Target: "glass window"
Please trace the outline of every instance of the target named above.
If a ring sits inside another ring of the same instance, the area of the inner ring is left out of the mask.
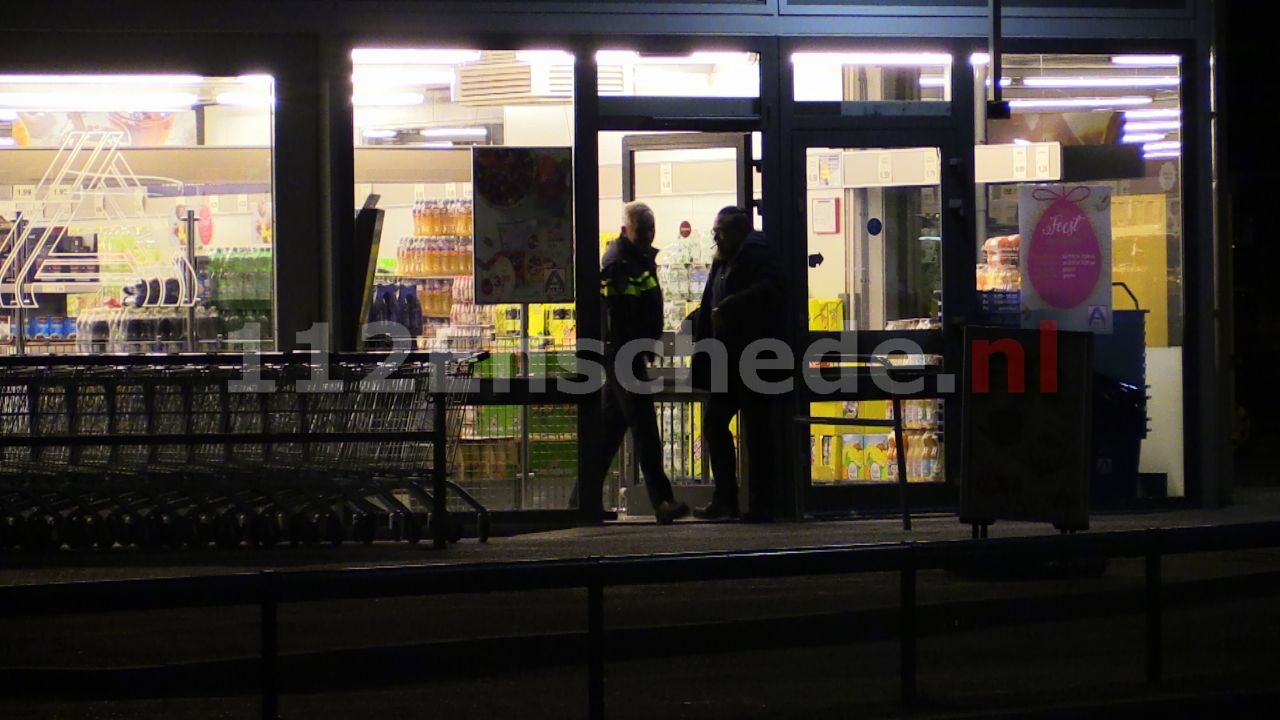
[[[942,261],[940,195],[940,151],[936,148],[867,149],[863,148],[809,148],[807,155],[806,227],[810,268],[808,278],[810,331],[934,329],[940,327]]]
[[[0,353],[57,354],[120,352],[235,351],[273,347],[274,303],[272,148],[273,79],[263,75],[217,78],[194,75],[0,75],[0,320]]]
[[[710,97],[759,98],[760,86],[759,60],[757,53],[735,52],[694,52],[683,55],[657,55],[626,50],[601,50],[597,54],[599,94],[603,96]]]
[[[801,102],[873,103],[880,102],[946,102],[950,100],[952,56],[945,53],[919,52],[796,52],[791,57],[794,75],[794,101]]]
[[[482,177],[480,201],[512,207],[494,232],[496,245],[480,254],[485,275],[476,276],[476,236],[489,226],[476,211],[473,153],[493,148],[572,148],[574,56],[561,50],[367,49],[353,50],[356,208],[376,194],[384,216],[368,322],[395,322],[412,337],[417,348],[430,351],[488,350],[493,354],[477,371],[486,376],[554,375],[573,370],[577,324],[572,303],[484,304],[485,278],[528,282],[548,260],[536,239],[549,229],[543,201],[571,199],[572,167],[568,156],[535,155],[530,164],[512,154],[505,183],[486,196]],[[575,408],[548,406],[467,408],[462,437],[461,484],[482,496],[491,509],[535,509],[567,506],[577,474],[576,444],[565,445],[565,433],[576,431]],[[572,229],[571,205],[560,204],[558,216]],[[572,246],[556,262],[572,263]],[[507,233],[519,229],[519,248]]]
[[[816,422],[810,426],[811,458],[811,481],[816,486],[856,483],[897,483],[900,474],[899,449],[892,428],[839,424],[822,425]],[[904,458],[908,483],[939,483],[945,481],[942,400],[902,400]],[[893,418],[893,407],[890,401],[829,401],[810,403],[810,417],[882,422]]]
[[[1121,358],[1133,377],[1115,378],[1149,387],[1146,412],[1151,432],[1135,431],[1141,439],[1139,486],[1165,488],[1170,495],[1183,495],[1183,426],[1182,381],[1183,306],[1181,60],[1177,55],[1140,55],[1020,54],[1003,56],[1001,88],[1013,114],[1009,120],[990,120],[980,130],[979,142],[1004,147],[1056,146],[1061,155],[1061,172],[1070,177],[1088,176],[1086,183],[1106,186],[1111,192],[1111,266],[1115,333],[1103,343],[1122,343],[1136,334],[1138,347],[1145,347],[1144,357]],[[997,296],[1015,297],[1021,292],[1018,259],[1022,243],[1019,227],[1019,193],[1032,170],[1025,151],[1022,162],[1008,165],[1005,181],[977,186],[987,211],[979,216],[977,284],[987,312],[1016,311],[1017,303],[1000,302]],[[1118,178],[1088,171],[1081,149],[1136,146],[1142,162],[1137,176]],[[988,56],[974,56],[977,80],[991,92]]]

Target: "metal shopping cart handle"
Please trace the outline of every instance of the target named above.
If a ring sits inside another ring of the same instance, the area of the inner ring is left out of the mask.
[[[482,350],[474,353],[469,356],[462,359],[462,361],[471,364],[476,364],[484,362],[490,358],[490,351]]]

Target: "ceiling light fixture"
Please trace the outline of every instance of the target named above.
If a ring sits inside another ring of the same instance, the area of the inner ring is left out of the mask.
[[[391,139],[397,137],[398,131],[390,129],[364,129],[361,134],[365,139]]]
[[[1144,159],[1162,159],[1167,158],[1171,159],[1180,157],[1180,151],[1159,151],[1157,152],[1152,152],[1144,153]]]
[[[0,106],[33,111],[129,112],[164,112],[190,109],[199,102],[198,96],[191,93],[128,93],[95,91],[89,92],[0,92]]]
[[[517,61],[532,64],[574,63],[575,58],[574,54],[561,50],[526,50],[524,51],[517,51],[515,55]]]
[[[481,51],[444,49],[413,49],[390,48],[386,49],[353,49],[351,56],[354,64],[428,64],[451,65],[469,63],[479,61],[482,56]]]
[[[791,55],[792,63],[796,65],[810,63],[819,64],[862,65],[875,66],[950,67],[952,63],[951,54],[935,53],[876,53],[872,52],[842,53],[798,52]]]
[[[1181,57],[1177,55],[1118,55],[1111,58],[1112,64],[1116,65],[1134,67],[1175,67],[1181,65]]]
[[[1155,133],[1138,133],[1134,134],[1127,134],[1123,136],[1121,142],[1127,144],[1147,143],[1159,141],[1165,139],[1165,134]]]
[[[1126,96],[1109,98],[1095,97],[1073,98],[1023,99],[1015,99],[1007,101],[1012,109],[1044,109],[1121,107],[1148,104],[1153,101],[1151,97]]]
[[[1149,109],[1123,110],[1126,120],[1133,119],[1156,119],[1179,118],[1181,115],[1181,110],[1176,108],[1168,108],[1164,109]]]
[[[376,67],[372,68],[359,68],[353,71],[352,78],[353,84],[357,86],[403,86],[407,85],[420,86],[451,86],[455,79],[454,71],[450,68],[407,68]]]
[[[487,128],[463,128],[459,127],[451,128],[424,128],[418,132],[423,137],[478,138],[482,138],[487,137],[488,133]]]
[[[422,104],[424,97],[421,93],[399,92],[375,92],[371,93],[356,93],[352,99],[353,105],[363,107],[412,106]]]
[[[1144,152],[1172,151],[1181,149],[1181,142],[1177,141],[1169,141],[1165,142],[1154,142],[1143,145]]]
[[[9,74],[0,76],[0,84],[48,84],[113,85],[147,85],[184,86],[204,83],[205,79],[201,76],[180,74],[161,75],[28,75]]]
[[[1022,78],[1022,86],[1030,88],[1063,89],[1084,88],[1151,88],[1176,87],[1181,84],[1181,78],[1172,76],[1096,77],[1066,77],[1033,76]]]
[[[1164,132],[1179,131],[1182,124],[1178,121],[1144,121],[1132,122],[1126,119],[1125,126],[1126,131],[1141,132],[1164,131]]]
[[[274,106],[274,94],[258,92],[242,92],[232,91],[218,94],[215,98],[216,104],[226,106],[255,107],[263,107]]]

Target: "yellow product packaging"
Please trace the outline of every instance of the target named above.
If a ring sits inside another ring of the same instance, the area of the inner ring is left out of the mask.
[[[810,298],[808,302],[809,322],[809,329],[816,331],[838,331],[842,329],[844,314],[843,302],[839,299],[817,298]]]
[[[841,458],[843,467],[843,471],[840,476],[844,481],[859,481],[866,480],[866,454],[863,435],[847,434],[842,436]]]
[[[872,482],[880,482],[889,480],[887,469],[888,455],[888,435],[864,435],[866,454],[866,479]]]

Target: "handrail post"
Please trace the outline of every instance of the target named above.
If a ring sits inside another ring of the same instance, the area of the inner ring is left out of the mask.
[[[1147,543],[1145,557],[1146,634],[1146,667],[1147,683],[1154,686],[1161,684],[1163,672],[1162,597],[1162,567],[1160,549],[1160,530],[1150,529],[1147,534]]]
[[[262,698],[262,716],[264,720],[276,720],[279,716],[279,693],[277,667],[278,661],[278,603],[275,590],[275,575],[270,571],[265,571],[260,574],[261,582],[260,626],[261,660],[260,674]]]
[[[900,571],[900,669],[901,699],[904,704],[912,704],[917,696],[917,638],[916,615],[916,559],[913,543],[909,543],[907,557]]]
[[[603,579],[600,565],[597,560],[589,576],[588,585],[588,718],[592,720],[604,720],[604,619]]]

